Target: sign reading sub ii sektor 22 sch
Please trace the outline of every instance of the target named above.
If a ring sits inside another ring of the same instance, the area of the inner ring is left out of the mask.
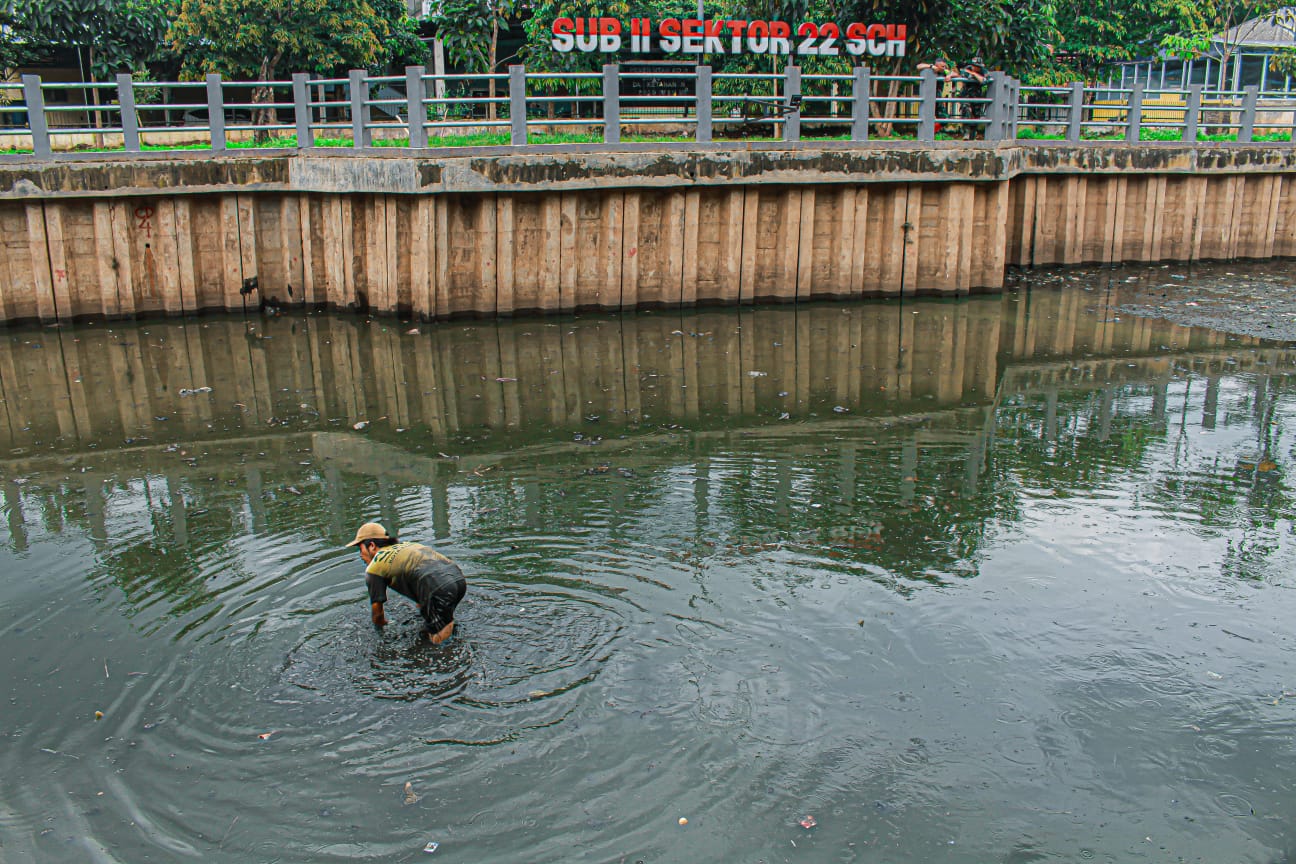
[[[835,23],[804,22],[795,26],[783,21],[671,18],[655,21],[649,18],[631,18],[626,27],[620,19],[605,17],[562,17],[552,23],[552,48],[558,52],[616,53],[626,50],[632,54],[664,53],[705,54],[744,54],[811,56],[905,56],[906,25],[854,22],[842,27]]]

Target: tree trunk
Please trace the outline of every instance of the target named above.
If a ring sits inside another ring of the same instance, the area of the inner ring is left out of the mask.
[[[498,19],[492,11],[492,30],[489,59],[489,68],[488,72],[492,77],[488,78],[489,97],[493,100],[496,96],[496,81],[494,77],[497,60],[498,37],[499,33]],[[495,102],[491,101],[488,105],[488,119],[494,121],[497,117],[497,107]]]
[[[88,49],[89,63],[89,72],[88,77],[91,84],[97,83],[94,68],[94,49],[91,45]],[[91,100],[94,107],[98,109],[101,104],[99,89],[91,86]],[[95,129],[103,129],[103,124],[102,110],[93,110]],[[94,136],[95,146],[102,149],[105,145],[105,140],[102,132],[96,132]]]
[[[888,86],[888,99],[884,107],[883,116],[887,118],[894,118],[898,116],[898,104],[896,100],[899,94],[900,81],[892,80]],[[893,131],[893,123],[879,124],[878,133],[880,137],[889,137]],[[898,76],[903,60],[897,57],[890,71],[890,76]]]
[[[263,143],[271,137],[270,130],[263,128],[277,123],[277,109],[269,106],[274,100],[273,89],[268,86],[263,85],[252,88],[252,103],[268,106],[253,111],[254,138],[256,142]],[[277,69],[277,64],[282,56],[282,50],[272,57],[263,58],[260,70],[260,79],[264,82],[271,82]]]

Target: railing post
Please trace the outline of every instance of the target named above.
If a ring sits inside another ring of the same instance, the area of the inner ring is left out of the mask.
[[[1126,142],[1131,144],[1139,142],[1140,138],[1142,106],[1145,82],[1135,81],[1132,87],[1132,91],[1129,96],[1127,119]]]
[[[1022,83],[1018,79],[1010,78],[1008,110],[1008,139],[1016,142],[1018,134],[1018,125],[1020,120],[1021,92]]]
[[[1200,119],[1202,97],[1204,88],[1204,84],[1192,84],[1189,88],[1189,92],[1185,109],[1183,141],[1189,143],[1196,143]]]
[[[935,140],[935,128],[937,91],[937,78],[933,70],[929,68],[921,71],[919,118],[917,130],[917,140],[923,142],[931,142]]]
[[[620,143],[620,107],[618,66],[614,64],[603,65],[603,102],[604,132],[603,137],[605,143]]]
[[[1005,73],[998,71],[990,73],[989,78],[988,97],[990,101],[986,114],[988,121],[984,129],[984,138],[988,141],[995,141],[1002,140],[1007,124],[1007,98],[1008,84]]]
[[[696,134],[695,139],[697,143],[710,143],[712,139],[712,68],[708,66],[699,66],[696,71],[695,104],[696,126]]]
[[[509,65],[510,143],[515,146],[525,146],[528,142],[526,96],[526,71],[524,65]]]
[[[788,64],[785,68],[785,98],[787,102],[784,116],[783,141],[788,142],[796,142],[800,140],[801,134],[800,122],[801,118],[801,70],[799,66]]]
[[[1258,87],[1253,84],[1244,88],[1244,98],[1241,122],[1241,127],[1238,132],[1237,142],[1242,143],[1248,143],[1253,141],[1258,99]]]
[[[406,66],[407,114],[407,120],[410,148],[422,149],[427,147],[427,138],[424,75],[425,67],[419,66]]]
[[[869,134],[870,101],[870,72],[868,67],[860,66],[855,69],[852,90],[852,121],[851,140],[855,142],[864,142],[868,140]]]
[[[132,76],[128,73],[120,73],[116,76],[119,110],[125,151],[130,152],[141,152],[141,143],[139,129],[139,123],[134,96]]]
[[[27,108],[28,125],[33,141],[34,155],[38,158],[50,158],[52,154],[40,76],[28,74],[22,76],[24,98]]]
[[[211,73],[206,76],[206,89],[211,147],[214,152],[220,152],[226,150],[226,141],[225,122],[222,81],[220,75],[216,73]]]
[[[1084,82],[1072,82],[1070,91],[1067,136],[1068,142],[1079,143],[1082,137],[1084,101]]]
[[[353,138],[353,148],[366,148],[371,145],[368,98],[369,94],[365,70],[351,70],[349,74],[349,84]]]
[[[309,73],[293,73],[292,80],[295,125],[298,148],[308,148],[314,146],[314,137],[312,128],[309,92]]]

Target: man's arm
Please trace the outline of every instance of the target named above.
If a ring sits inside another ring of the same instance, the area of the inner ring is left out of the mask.
[[[366,580],[371,606],[371,615],[372,623],[378,627],[384,627],[387,622],[383,611],[383,607],[386,601],[386,580],[373,574],[366,574]]]

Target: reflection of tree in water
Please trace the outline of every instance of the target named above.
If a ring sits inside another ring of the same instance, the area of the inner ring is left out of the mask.
[[[1009,396],[998,408],[958,408],[900,418],[864,418],[750,426],[737,433],[635,431],[599,446],[500,434],[485,458],[430,459],[426,440],[410,434],[387,445],[350,432],[266,437],[253,444],[200,447],[189,457],[163,450],[97,456],[93,474],[79,476],[64,463],[5,486],[10,545],[24,547],[19,515],[48,534],[81,532],[98,550],[91,578],[113,583],[136,612],[163,599],[168,616],[184,615],[218,601],[222,592],[257,577],[258,544],[289,538],[315,548],[338,545],[358,518],[379,515],[400,532],[400,520],[430,510],[435,531],[448,530],[448,509],[455,507],[455,543],[478,551],[481,566],[504,580],[539,583],[559,579],[543,556],[552,538],[573,542],[576,556],[649,545],[644,556],[677,553],[688,561],[763,554],[779,548],[823,559],[825,569],[881,582],[900,592],[977,574],[982,549],[994,528],[1020,520],[1022,496],[1048,490],[1059,500],[1124,484],[1142,507],[1191,518],[1200,529],[1229,539],[1222,570],[1239,579],[1263,579],[1283,547],[1278,525],[1295,509],[1280,463],[1290,455],[1285,413],[1295,378],[1220,377],[1209,395],[1201,377]],[[1221,428],[1254,427],[1254,443],[1235,452],[1200,445],[1193,435],[1218,419]],[[516,539],[528,533],[540,538],[533,553],[510,554]],[[352,457],[345,469],[337,467],[339,454]]]
[[[1170,385],[1128,385],[1070,397],[1060,393],[1053,404],[1039,397],[1015,399],[1001,410],[1000,435],[1009,437],[1013,458],[1012,481],[1031,488],[1052,490],[1057,499],[1092,492],[1120,482],[1136,482],[1135,496],[1149,510],[1187,518],[1204,533],[1229,537],[1221,568],[1225,575],[1244,580],[1258,580],[1273,572],[1272,560],[1282,547],[1277,521],[1292,518],[1294,499],[1284,482],[1281,460],[1286,428],[1280,405],[1293,389],[1293,377],[1239,376],[1225,380],[1224,397],[1231,400],[1220,406],[1220,380],[1195,377],[1177,379]],[[1253,424],[1256,435],[1253,447],[1226,453],[1193,445],[1195,434],[1215,429],[1222,413],[1224,427]],[[999,450],[1002,459],[1006,442],[1001,438]]]

